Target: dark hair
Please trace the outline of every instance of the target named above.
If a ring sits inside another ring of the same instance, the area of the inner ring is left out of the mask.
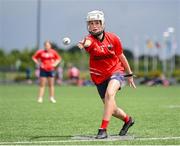
[[[45,46],[47,42],[48,43],[52,46],[52,42],[50,40],[46,40],[44,43]]]

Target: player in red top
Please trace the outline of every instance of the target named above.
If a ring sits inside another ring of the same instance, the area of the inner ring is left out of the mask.
[[[54,78],[55,74],[54,71],[56,66],[60,63],[61,59],[61,58],[56,51],[52,49],[52,45],[50,41],[46,41],[44,44],[45,49],[41,49],[36,52],[33,56],[32,58],[35,63],[40,67],[40,85],[39,89],[38,102],[41,103],[43,102],[43,98],[46,82],[47,79],[48,81],[49,91],[50,93],[49,98],[52,103],[56,103],[56,101],[54,97]]]
[[[129,76],[128,79],[129,85],[136,88],[133,79],[133,74],[130,67],[128,62],[123,52],[121,42],[119,37],[112,33],[106,32],[104,30],[105,25],[104,24],[104,15],[102,11],[90,11],[87,16],[87,27],[90,34],[81,41],[78,45],[81,49],[84,48],[89,53],[90,57],[89,64],[90,68],[89,68],[92,79],[96,86],[100,96],[104,104],[104,112],[101,126],[98,131],[96,138],[99,139],[107,138],[107,128],[110,120],[112,116],[113,116],[124,121],[124,125],[120,131],[119,135],[122,136],[126,134],[128,130],[134,123],[133,119],[120,108],[116,105],[115,96],[118,90],[122,87],[124,80],[125,70]]]

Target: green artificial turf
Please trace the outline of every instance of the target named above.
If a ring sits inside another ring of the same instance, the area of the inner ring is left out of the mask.
[[[149,144],[153,145],[156,144],[169,145],[180,144],[180,88],[178,86],[166,87],[151,87],[139,86],[136,90],[128,87],[123,88],[117,95],[116,99],[119,106],[123,108],[126,112],[135,118],[135,125],[129,130],[128,135],[136,137],[134,140],[102,141],[79,141],[73,142],[71,137],[77,135],[96,135],[102,119],[103,106],[97,92],[95,87],[78,87],[64,86],[62,87],[56,86],[56,95],[57,103],[53,104],[48,101],[48,95],[47,90],[45,95],[44,102],[40,104],[36,102],[36,97],[38,90],[38,86],[24,85],[0,85],[0,144],[19,144],[11,142],[23,142],[25,141],[33,143],[18,143],[21,144],[78,144],[96,144],[100,145],[117,144],[130,145]],[[108,128],[108,135],[119,134],[119,130],[123,124],[120,120],[113,118],[112,119]],[[140,138],[162,138],[164,137],[170,137],[170,139],[143,140]],[[171,139],[171,137],[179,137],[178,139]],[[37,141],[43,141],[38,143]]]

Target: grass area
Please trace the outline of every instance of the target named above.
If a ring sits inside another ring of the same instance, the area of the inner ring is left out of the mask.
[[[56,93],[57,103],[53,104],[48,101],[48,93],[46,93],[44,103],[40,104],[37,103],[35,98],[38,90],[37,86],[15,85],[0,85],[0,145],[2,142],[25,141],[54,141],[69,140],[71,136],[78,135],[95,135],[100,124],[103,110],[103,106],[97,93],[95,87],[56,87]],[[149,87],[140,86],[136,90],[126,87],[121,91],[118,94],[116,99],[119,106],[123,108],[128,113],[134,117],[136,121],[135,125],[129,130],[129,135],[133,135],[136,137],[150,138],[155,137],[155,138],[162,137],[180,137],[180,91],[178,86],[174,86],[166,88],[164,87]],[[78,142],[41,143],[45,144],[121,144],[125,145],[128,144],[160,144],[164,145],[166,144],[171,145],[176,144],[180,144],[180,139],[158,140],[140,140],[135,140],[106,141]],[[112,117],[108,131],[109,134],[118,134],[120,128],[123,124],[122,122]]]

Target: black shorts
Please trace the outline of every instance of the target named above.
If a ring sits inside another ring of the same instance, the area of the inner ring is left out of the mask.
[[[96,84],[97,89],[99,94],[102,100],[103,99],[105,98],[105,94],[110,80],[115,79],[119,81],[120,83],[120,89],[118,90],[120,90],[125,81],[125,79],[123,75],[119,73],[114,73],[116,74],[113,74],[110,78],[99,84]]]
[[[55,77],[55,71],[46,71],[42,69],[40,69],[40,77]]]

